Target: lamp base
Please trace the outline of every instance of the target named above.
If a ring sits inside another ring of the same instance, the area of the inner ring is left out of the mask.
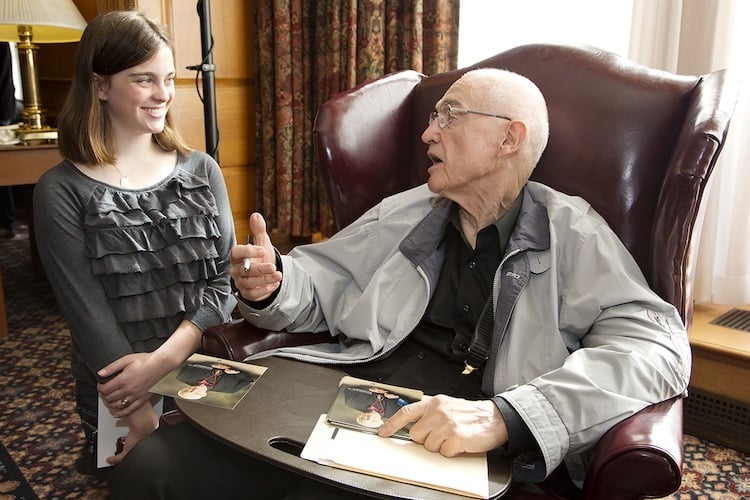
[[[24,145],[45,144],[45,143],[52,144],[56,143],[58,135],[57,133],[57,129],[49,127],[45,127],[38,129],[25,128],[21,127],[16,130],[17,136],[21,143]]]

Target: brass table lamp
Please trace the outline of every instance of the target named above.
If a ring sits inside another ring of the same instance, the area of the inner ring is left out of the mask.
[[[41,103],[36,59],[37,43],[58,43],[78,41],[87,24],[72,0],[0,0],[0,41],[16,42],[18,52],[22,83],[24,108],[22,112],[23,122],[17,130],[18,137],[22,143],[37,142],[54,142],[57,137],[57,130],[46,125],[45,120],[45,111]]]

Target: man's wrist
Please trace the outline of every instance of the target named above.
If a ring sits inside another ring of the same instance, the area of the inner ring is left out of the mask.
[[[538,445],[530,430],[519,414],[505,399],[500,396],[495,396],[491,399],[497,406],[505,422],[508,435],[508,440],[506,444],[503,448],[508,455],[515,456],[527,451],[538,450]]]

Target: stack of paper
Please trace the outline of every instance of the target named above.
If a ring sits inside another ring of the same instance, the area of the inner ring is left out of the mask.
[[[409,440],[385,438],[376,435],[330,425],[325,414],[320,417],[301,454],[303,458],[326,465],[368,474],[457,494],[478,498],[489,498],[488,470],[486,454],[467,454],[451,458],[426,450],[422,445]]]

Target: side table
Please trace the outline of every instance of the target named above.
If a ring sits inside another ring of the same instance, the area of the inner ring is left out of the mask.
[[[466,497],[422,487],[326,466],[303,459],[299,455],[320,415],[327,412],[337,393],[339,380],[346,373],[333,368],[275,357],[270,357],[250,362],[268,368],[234,410],[228,410],[176,398],[177,407],[193,425],[215,438],[248,454],[311,478],[359,491],[375,497],[388,498],[396,497],[435,500],[461,499]],[[489,465],[489,489],[492,499],[500,496],[509,488],[511,477],[511,462],[492,461]]]
[[[36,183],[42,174],[60,162],[61,158],[56,145],[52,144],[26,146],[20,145],[0,146],[0,186],[31,185]],[[7,311],[4,291],[0,288],[0,338],[8,337]],[[30,250],[34,261],[36,250],[33,228],[33,221],[29,220],[29,232]],[[0,269],[0,287],[2,286],[2,278]]]

